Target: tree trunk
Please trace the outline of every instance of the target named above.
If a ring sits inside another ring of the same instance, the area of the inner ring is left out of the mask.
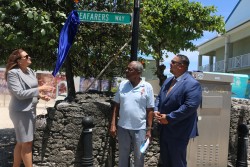
[[[74,77],[72,70],[72,66],[70,56],[68,55],[66,59],[66,72],[67,88],[67,96],[65,100],[71,102],[75,97],[75,92]]]
[[[158,54],[158,58],[155,58],[156,63],[156,67],[157,71],[156,69],[156,74],[159,79],[159,82],[160,88],[164,82],[167,78],[168,77],[164,75],[164,71],[166,67],[164,64],[161,64],[160,66],[160,61],[162,57],[161,52],[160,45],[159,47]]]

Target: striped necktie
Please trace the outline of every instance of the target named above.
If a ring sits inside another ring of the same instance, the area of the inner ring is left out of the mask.
[[[169,93],[170,92],[177,81],[176,78],[173,78],[173,79],[169,88],[167,92],[167,96]]]

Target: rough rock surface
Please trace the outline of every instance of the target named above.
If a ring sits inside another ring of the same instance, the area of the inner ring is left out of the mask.
[[[33,159],[35,167],[78,167],[82,166],[83,161],[82,161],[84,146],[82,142],[84,133],[83,130],[87,128],[87,126],[83,127],[82,120],[87,117],[92,117],[94,126],[92,129],[93,151],[93,162],[95,167],[117,166],[118,158],[117,141],[109,137],[108,130],[112,111],[109,97],[101,96],[98,94],[78,94],[75,102],[68,104],[58,105],[57,110],[54,108],[48,108],[48,113],[46,116],[46,125],[38,121],[35,135],[34,146]],[[247,125],[250,123],[250,101],[245,99],[232,99],[231,110],[229,147],[228,166],[234,167],[237,156],[237,141],[238,143],[237,129],[238,125],[243,123]],[[0,132],[0,167],[10,167],[13,159],[12,154],[14,147],[14,129],[2,129]],[[159,149],[157,138],[155,138],[146,153],[145,166],[152,167],[156,167],[158,163]],[[248,160],[250,160],[249,153],[248,155]],[[38,118],[42,118],[40,115]]]

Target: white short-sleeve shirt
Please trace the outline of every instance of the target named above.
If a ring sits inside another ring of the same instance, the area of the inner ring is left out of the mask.
[[[130,81],[126,80],[120,83],[118,90],[115,95],[114,100],[115,102],[120,104],[119,117],[118,125],[123,128],[127,129],[132,130],[146,129],[146,117],[147,113],[146,112],[146,108],[153,108],[154,106],[154,96],[153,89],[150,83],[143,81],[142,81],[135,87],[133,87]]]

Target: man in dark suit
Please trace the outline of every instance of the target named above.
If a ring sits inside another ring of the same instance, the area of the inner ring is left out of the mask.
[[[171,60],[170,67],[170,71],[174,76],[167,79],[162,86],[159,94],[156,99],[154,113],[155,117],[159,123],[160,141],[160,156],[162,163],[163,167],[186,167],[187,165],[186,157],[187,147],[190,138],[198,137],[197,120],[197,109],[199,106],[201,101],[202,95],[201,87],[198,81],[193,78],[188,72],[189,60],[185,55],[178,54]]]

